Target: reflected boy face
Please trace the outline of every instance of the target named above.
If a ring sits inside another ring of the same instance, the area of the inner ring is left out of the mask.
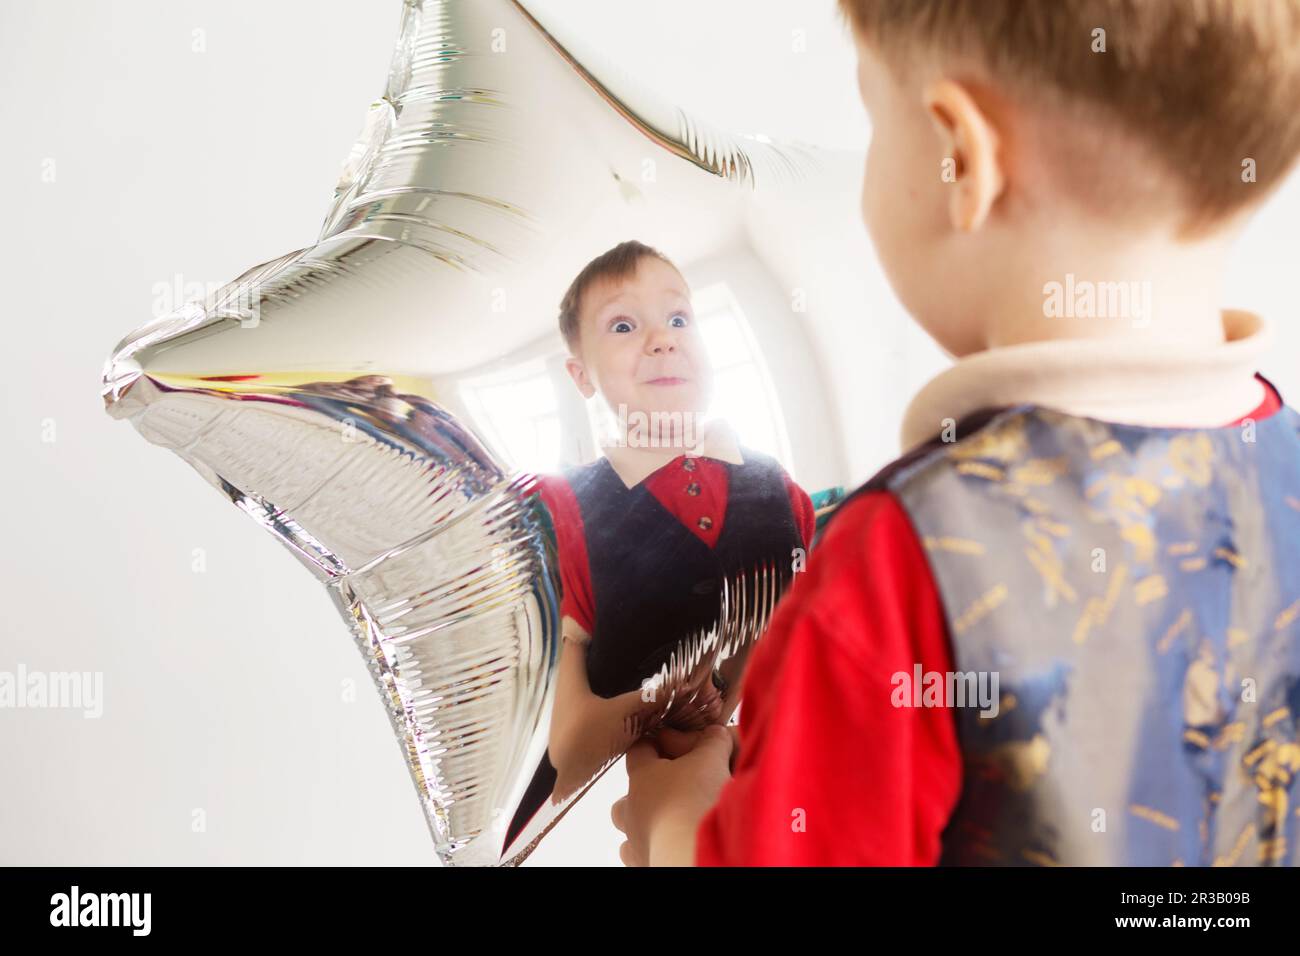
[[[712,372],[692,312],[689,288],[676,269],[654,256],[641,257],[633,275],[618,279],[599,279],[585,290],[579,307],[580,357],[568,359],[567,368],[585,398],[599,392],[616,416],[623,405],[628,414],[660,412],[703,415],[712,393]]]

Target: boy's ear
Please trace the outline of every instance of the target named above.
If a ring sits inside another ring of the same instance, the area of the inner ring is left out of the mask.
[[[952,160],[953,182],[947,187],[953,190],[949,206],[952,226],[959,231],[973,232],[982,226],[1005,185],[999,146],[999,135],[989,116],[961,84],[945,79],[933,83],[924,91],[924,103],[942,143],[945,157]]]
[[[595,393],[595,388],[591,381],[583,363],[575,357],[571,356],[566,359],[565,367],[583,397],[590,399]]]

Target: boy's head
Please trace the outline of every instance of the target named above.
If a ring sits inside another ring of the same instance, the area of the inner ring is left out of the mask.
[[[861,193],[863,216],[885,269],[905,306],[938,341],[958,356],[979,349],[955,299],[975,310],[996,300],[996,288],[1018,261],[1044,262],[1055,246],[1058,262],[1123,245],[1227,241],[1295,164],[1300,143],[1300,0],[838,0],[857,40],[860,90],[874,129]],[[1041,282],[1057,275],[1024,277]]]
[[[573,281],[562,299],[558,323],[571,354],[565,366],[584,397],[600,394],[613,412],[703,414],[712,390],[712,370],[694,320],[687,283],[669,259],[657,250],[634,240],[621,243],[591,261]]]

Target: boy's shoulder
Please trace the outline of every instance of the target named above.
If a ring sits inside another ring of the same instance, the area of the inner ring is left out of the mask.
[[[593,461],[577,465],[567,466],[556,472],[534,474],[533,486],[546,505],[554,511],[573,516],[578,514],[581,500],[590,500],[594,491],[599,495],[602,478],[609,469],[602,466],[603,458],[598,458]]]
[[[873,520],[879,509],[847,507],[861,497],[888,498],[908,514],[932,507],[937,496],[959,511],[973,512],[967,521],[1000,523],[1005,517],[997,508],[1043,510],[1046,506],[1042,498],[1068,472],[1080,473],[1056,489],[1057,504],[1080,497],[1086,471],[1106,488],[1125,478],[1181,485],[1168,471],[1209,480],[1215,464],[1232,461],[1243,443],[1262,444],[1258,438],[1242,439],[1236,427],[1206,428],[1152,427],[1114,423],[1029,403],[977,411],[952,424],[879,470],[872,478],[845,496],[819,530],[814,545],[819,543],[834,522]],[[1256,432],[1267,428],[1270,456],[1294,459],[1300,452],[1300,412],[1279,401],[1276,412],[1261,419],[1242,419]]]
[[[573,464],[563,467],[559,472],[541,476],[541,480],[545,481],[553,487],[562,485],[571,488],[577,488],[590,482],[607,471],[612,472],[607,458],[601,455],[590,461],[578,464]]]
[[[1029,410],[1024,405],[1007,408],[992,408],[975,411],[939,431],[930,439],[916,446],[879,469],[872,477],[847,494],[819,528],[813,546],[820,544],[833,523],[872,521],[883,512],[877,508],[857,504],[863,498],[892,498],[904,483],[948,458],[957,446],[968,448],[999,434],[1004,427],[1016,428],[1014,423]]]
[[[738,467],[744,470],[756,472],[768,472],[782,474],[786,473],[784,468],[774,456],[751,448],[745,445],[737,445],[743,463]]]

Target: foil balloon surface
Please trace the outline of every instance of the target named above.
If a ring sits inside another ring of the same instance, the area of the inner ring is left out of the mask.
[[[734,246],[753,191],[807,177],[817,163],[812,151],[714,132],[620,76],[511,0],[410,1],[379,10],[401,20],[388,81],[348,159],[316,244],[253,267],[215,293],[128,334],[106,362],[101,390],[110,415],[130,420],[145,438],[180,455],[228,499],[279,539],[324,585],[366,659],[411,774],[439,857],[449,865],[516,864],[640,734],[734,717],[743,663],[794,570],[788,536],[759,534],[765,550],[714,564],[706,542],[643,493],[627,518],[668,524],[712,573],[684,578],[693,608],[709,607],[708,622],[670,615],[621,687],[584,697],[600,706],[576,710],[565,695],[564,523],[539,493],[542,475],[588,475],[603,458],[598,433],[609,406],[577,389],[555,318],[563,291],[586,262],[625,239],[648,241],[685,268]],[[787,338],[756,335],[725,289],[692,288],[717,388],[711,419],[733,426],[741,460],[792,463],[790,436],[832,416],[816,399],[785,407],[770,384],[773,364],[803,361]],[[598,532],[633,554],[591,567],[601,622],[620,607],[653,633],[657,624],[609,592],[621,580],[631,596],[657,538],[642,526],[619,526],[620,505]],[[761,525],[765,500],[785,530],[795,511],[732,485],[728,506],[733,550],[741,530]],[[578,660],[621,635],[594,633],[572,650]],[[691,455],[670,462],[691,471]]]

